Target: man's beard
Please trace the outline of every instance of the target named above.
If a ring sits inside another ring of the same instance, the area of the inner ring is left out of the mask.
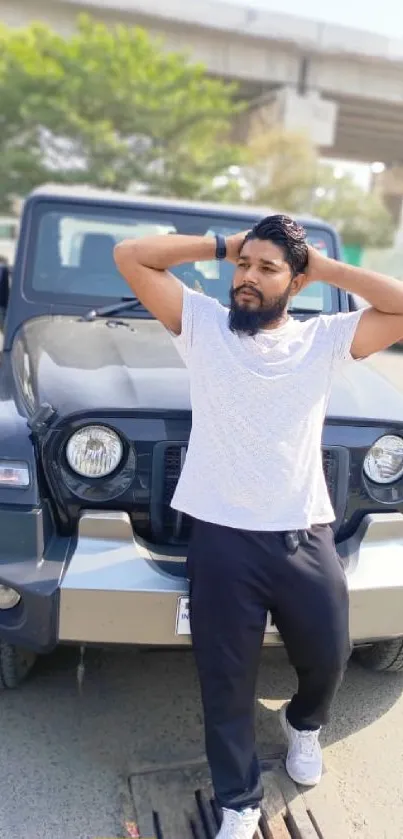
[[[245,290],[252,291],[251,287],[246,285],[238,287],[237,289],[231,288],[230,295],[230,309],[228,319],[229,327],[232,332],[254,336],[261,330],[277,323],[281,320],[286,310],[290,295],[292,280],[285,292],[280,296],[266,301],[260,291],[252,289],[261,303],[258,309],[252,309],[238,304],[237,298],[241,290]]]

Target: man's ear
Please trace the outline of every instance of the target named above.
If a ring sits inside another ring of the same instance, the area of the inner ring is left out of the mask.
[[[299,273],[293,278],[291,288],[291,293],[290,291],[291,296],[295,296],[300,293],[305,286],[308,285],[308,279],[306,273]]]

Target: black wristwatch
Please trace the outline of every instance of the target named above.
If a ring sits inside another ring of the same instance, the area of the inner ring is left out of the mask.
[[[223,260],[226,258],[227,254],[226,240],[224,236],[220,234],[215,234],[216,244],[216,260]]]

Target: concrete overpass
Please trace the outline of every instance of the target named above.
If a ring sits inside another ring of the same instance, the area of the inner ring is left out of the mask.
[[[403,41],[336,26],[313,22],[286,15],[206,0],[35,0],[0,0],[0,20],[13,26],[25,25],[35,19],[45,21],[66,34],[72,31],[77,13],[86,11],[110,24],[118,22],[142,25],[155,35],[165,35],[167,47],[171,49],[190,49],[195,59],[205,62],[210,74],[239,81],[243,93],[256,105],[270,101],[285,89],[309,95],[316,91],[321,98],[315,102],[318,120],[327,116],[320,112],[324,99],[336,103],[336,123],[332,138],[321,151],[330,156],[366,161],[381,160],[390,166],[403,163]]]

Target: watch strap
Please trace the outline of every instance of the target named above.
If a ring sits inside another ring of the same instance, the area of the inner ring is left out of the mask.
[[[216,244],[216,260],[223,260],[226,258],[227,254],[226,239],[222,234],[215,234]]]

